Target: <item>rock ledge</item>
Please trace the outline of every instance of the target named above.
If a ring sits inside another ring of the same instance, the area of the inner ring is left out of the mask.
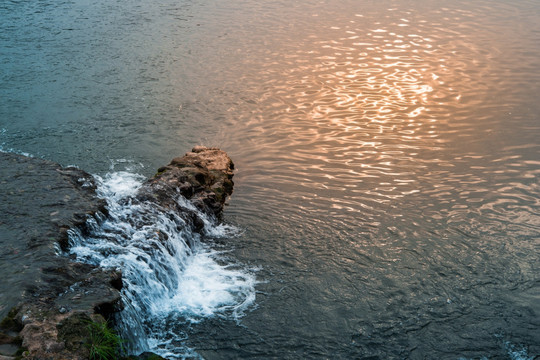
[[[96,185],[91,175],[77,168],[64,168],[52,162],[6,153],[0,153],[0,246],[7,251],[0,253],[0,272],[5,280],[0,288],[0,305],[0,358],[49,359],[86,359],[89,355],[86,344],[88,335],[84,328],[89,321],[102,322],[110,318],[113,313],[122,310],[120,291],[122,287],[122,275],[119,271],[104,270],[91,265],[73,262],[59,251],[69,251],[68,230],[74,227],[85,233],[86,219],[100,213],[96,218],[107,216],[106,202],[95,195]],[[193,230],[200,230],[202,222],[193,211],[180,206],[176,200],[179,194],[190,200],[199,210],[212,217],[220,219],[226,199],[233,191],[233,163],[225,152],[216,148],[198,146],[182,157],[175,158],[166,166],[160,168],[154,177],[145,182],[135,197],[134,201],[151,202],[164,209],[185,212],[184,217],[190,217]],[[147,352],[141,358],[160,358]]]

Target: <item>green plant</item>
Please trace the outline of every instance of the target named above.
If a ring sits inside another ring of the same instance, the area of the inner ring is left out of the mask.
[[[106,322],[91,322],[88,324],[89,338],[89,342],[88,346],[90,351],[89,358],[92,360],[102,360],[117,359],[120,352],[121,352],[123,340],[108,326]]]

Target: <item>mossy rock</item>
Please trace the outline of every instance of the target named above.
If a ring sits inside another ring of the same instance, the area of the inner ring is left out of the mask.
[[[22,325],[18,317],[19,309],[15,307],[10,310],[8,314],[0,323],[0,355],[8,356],[15,359],[20,358],[20,354],[27,349],[21,348],[22,340],[18,334],[22,327]]]
[[[88,348],[85,344],[89,343],[90,334],[88,326],[92,321],[91,317],[85,313],[78,313],[80,314],[75,314],[67,318],[57,325],[58,333],[58,340],[63,341],[67,350],[78,353],[81,352],[88,356],[89,352]]]
[[[9,312],[5,318],[0,322],[0,330],[11,331],[19,332],[22,328],[23,326],[18,317],[19,308],[15,307],[13,307]]]
[[[99,360],[118,359],[122,346],[122,340],[108,325],[105,319],[99,314],[88,315],[85,313],[77,313],[62,321],[57,327],[58,331],[58,339],[64,342],[66,350],[79,355],[85,358]]]

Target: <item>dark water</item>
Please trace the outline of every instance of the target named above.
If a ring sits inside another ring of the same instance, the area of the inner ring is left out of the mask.
[[[540,4],[536,1],[356,1],[336,0],[291,2],[279,1],[79,1],[0,2],[0,143],[3,150],[25,152],[65,164],[74,164],[99,175],[126,167],[150,176],[156,168],[198,144],[218,146],[229,152],[237,167],[235,192],[226,211],[226,221],[245,230],[242,235],[215,246],[228,250],[231,260],[259,269],[256,306],[238,322],[214,316],[190,327],[186,343],[206,358],[221,358],[530,359],[540,356],[540,107]]]

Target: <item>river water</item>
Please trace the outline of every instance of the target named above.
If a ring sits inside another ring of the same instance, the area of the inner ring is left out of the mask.
[[[202,253],[220,252],[210,265],[245,269],[239,280],[252,283],[256,277],[255,298],[240,316],[213,311],[195,321],[169,322],[171,343],[179,343],[177,356],[190,352],[209,359],[257,358],[408,359],[533,359],[540,355],[540,86],[540,2],[532,1],[479,0],[443,2],[432,0],[388,1],[329,0],[281,1],[251,0],[3,1],[0,6],[0,149],[26,153],[68,165],[73,164],[100,176],[114,178],[122,171],[150,176],[160,166],[199,143],[225,149],[236,163],[235,191],[225,211],[225,223],[238,230],[214,239]]]

